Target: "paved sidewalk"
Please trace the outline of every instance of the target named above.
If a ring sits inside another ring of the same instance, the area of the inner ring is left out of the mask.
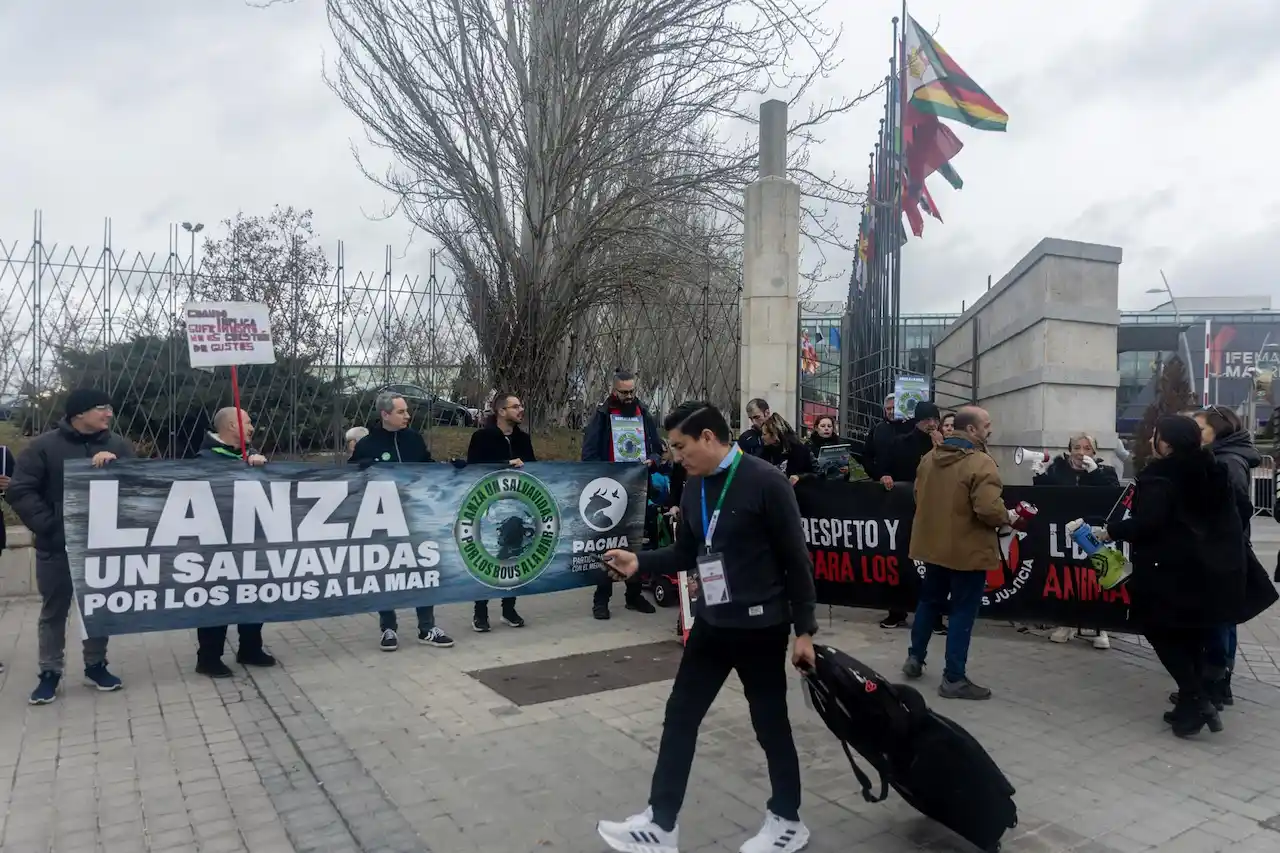
[[[72,679],[53,706],[29,708],[25,697],[34,684],[36,602],[0,602],[0,748],[0,849],[8,853],[138,853],[142,851],[390,853],[601,852],[593,823],[643,808],[669,681],[518,709],[466,675],[466,671],[673,638],[674,611],[647,616],[616,609],[612,622],[594,622],[585,590],[521,600],[528,628],[473,635],[465,606],[439,608],[441,626],[458,634],[456,649],[420,648],[409,634],[397,654],[380,653],[375,616],[267,626],[267,642],[284,666],[217,682],[193,674],[195,636],[182,632],[121,638],[111,643],[111,663],[128,685],[122,694],[95,694]],[[944,705],[987,746],[1017,786],[1022,823],[1004,846],[1015,853],[1074,850],[1083,853],[1280,850],[1280,689],[1243,676],[1223,734],[1178,742],[1160,721],[1171,685],[1146,650],[1127,642],[1101,653],[1082,643],[1061,646],[988,624],[975,639],[971,676],[997,690],[990,703]],[[969,849],[896,799],[866,805],[838,745],[800,698],[799,679],[793,678],[792,712],[806,783],[804,815],[814,831],[814,853]],[[732,851],[758,827],[767,791],[764,765],[734,678],[704,724],[682,828],[683,851]],[[879,630],[874,612],[822,613],[823,637],[893,676],[905,652],[907,632]],[[1280,618],[1271,615],[1249,630],[1245,656],[1280,660]],[[72,653],[68,671],[79,673],[79,653]]]

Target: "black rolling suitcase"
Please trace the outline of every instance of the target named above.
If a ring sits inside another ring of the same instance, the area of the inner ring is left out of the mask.
[[[889,684],[881,675],[845,653],[828,646],[816,646],[816,667],[806,674],[805,684],[813,707],[842,745],[867,802],[879,802],[887,798],[889,786],[920,812],[941,823],[982,850],[998,852],[1004,831],[1017,825],[1015,790],[982,746],[962,726],[928,709],[920,693],[910,686]],[[874,792],[871,780],[853,757],[855,751],[874,768],[880,779],[879,793]]]

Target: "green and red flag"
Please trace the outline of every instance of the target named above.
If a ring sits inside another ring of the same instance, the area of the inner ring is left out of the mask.
[[[978,129],[1000,131],[1007,130],[1008,114],[981,88],[968,75],[914,18],[908,17],[905,33],[907,96],[910,105],[921,112],[957,121]]]

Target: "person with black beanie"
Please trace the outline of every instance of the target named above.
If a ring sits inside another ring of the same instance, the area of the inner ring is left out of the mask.
[[[537,461],[531,437],[519,427],[524,417],[524,407],[520,399],[513,394],[499,392],[492,401],[493,417],[490,423],[474,432],[469,443],[466,460],[468,464],[498,464],[518,468]],[[517,597],[509,596],[501,599],[501,620],[510,627],[521,628],[527,624],[515,609]],[[474,601],[473,630],[479,633],[488,633],[491,629],[487,600]]]
[[[134,448],[126,439],[109,431],[114,412],[110,395],[95,389],[75,389],[66,398],[65,415],[55,428],[32,439],[19,454],[7,493],[9,504],[34,537],[37,583],[42,600],[38,629],[39,683],[28,699],[32,706],[55,702],[65,663],[66,623],[74,598],[62,516],[64,463],[70,459],[89,459],[94,467],[102,467],[116,460],[136,457]],[[107,669],[107,637],[91,637],[83,640],[84,674],[86,682],[102,692],[121,690],[123,681]]]
[[[1201,430],[1193,419],[1179,415],[1159,417],[1151,438],[1153,457],[1136,477],[1130,516],[1093,530],[1100,540],[1130,543],[1133,572],[1127,583],[1132,602],[1130,614],[1179,688],[1176,708],[1164,716],[1178,738],[1198,734],[1207,725],[1212,732],[1222,731],[1222,721],[1204,686],[1224,674],[1208,671],[1204,653],[1212,631],[1229,622],[1239,623],[1246,608],[1248,550],[1228,472],[1201,443]]]
[[[915,407],[912,419],[905,421],[901,432],[892,438],[887,451],[882,454],[882,474],[888,476],[895,483],[915,483],[920,461],[943,440],[941,429],[942,416],[937,406],[929,401],[919,401]],[[905,627],[908,623],[907,613],[903,611],[890,611],[880,623],[880,627],[887,629]],[[933,628],[935,635],[945,635],[947,630],[941,612]]]

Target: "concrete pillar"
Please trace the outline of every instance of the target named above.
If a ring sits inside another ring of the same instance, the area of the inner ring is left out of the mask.
[[[1072,432],[1092,433],[1107,460],[1114,462],[1117,372],[1118,283],[1122,252],[1118,247],[1045,238],[956,321],[936,344],[935,378],[939,405],[951,409],[968,401],[970,391],[991,414],[994,428],[991,450],[1006,484],[1030,484],[1030,468],[1013,464],[1014,449],[1019,448],[1063,452]],[[957,387],[976,375],[976,389]]]
[[[786,146],[787,104],[773,99],[761,105],[759,178],[745,189],[744,214],[743,288],[741,304],[741,380],[743,420],[746,424],[745,405],[752,398],[764,398],[776,412],[793,421],[798,419],[800,198],[800,187],[786,177]]]

